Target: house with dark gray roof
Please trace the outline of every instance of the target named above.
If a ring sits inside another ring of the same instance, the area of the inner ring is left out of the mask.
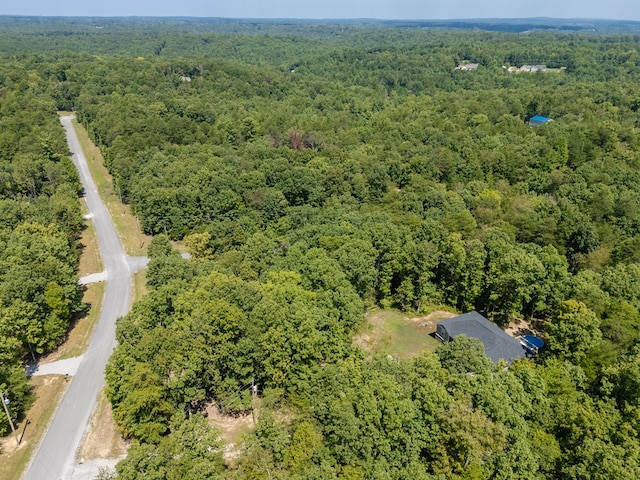
[[[510,336],[497,326],[476,311],[473,311],[462,315],[438,322],[435,335],[440,341],[445,342],[451,341],[457,336],[463,334],[469,337],[477,338],[483,345],[487,356],[496,364],[501,358],[510,363],[519,358],[524,358],[526,355],[526,351],[518,340]]]

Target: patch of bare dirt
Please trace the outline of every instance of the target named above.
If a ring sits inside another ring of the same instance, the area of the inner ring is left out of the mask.
[[[118,459],[124,457],[128,449],[128,442],[124,440],[117,430],[112,411],[111,405],[102,391],[98,399],[98,403],[90,421],[81,446],[78,455],[80,462],[90,461],[100,459]]]
[[[455,317],[457,314],[445,311],[434,311],[428,315],[420,317],[405,318],[405,320],[415,324],[418,324],[426,329],[426,332],[430,334],[436,332],[436,325],[439,321],[450,318]]]
[[[534,322],[521,319],[515,319],[504,329],[506,333],[513,337],[517,337],[525,335],[532,335],[540,337],[541,333],[538,327]]]
[[[223,451],[223,457],[226,462],[231,462],[241,454],[240,446],[241,448],[242,437],[245,432],[251,431],[254,427],[254,417],[251,413],[237,416],[229,415],[222,413],[216,404],[212,401],[205,409],[209,425],[219,430],[221,439],[225,445]]]
[[[3,437],[0,438],[0,461],[5,456],[16,455],[18,451],[29,447],[31,442],[23,438],[18,444],[18,440],[22,438],[23,424],[16,424],[17,431],[15,434],[12,432]],[[4,411],[0,410],[4,416]]]

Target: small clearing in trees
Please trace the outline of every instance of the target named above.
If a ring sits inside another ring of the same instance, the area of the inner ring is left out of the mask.
[[[223,414],[215,403],[211,403],[205,407],[209,425],[216,428],[220,431],[220,439],[224,444],[223,458],[228,463],[230,463],[241,454],[242,435],[254,428],[253,417],[251,413],[237,416]]]
[[[432,336],[436,329],[436,323],[440,320],[452,317],[457,314],[444,311],[435,311],[426,316],[414,317],[409,317],[400,312],[388,310],[376,310],[368,315],[365,326],[354,338],[354,344],[360,347],[365,352],[372,355],[378,353],[388,354],[396,358],[411,358],[426,350],[434,352],[439,342]]]

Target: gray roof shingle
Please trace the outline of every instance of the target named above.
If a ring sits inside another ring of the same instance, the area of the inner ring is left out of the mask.
[[[501,358],[510,363],[519,358],[524,358],[526,353],[519,341],[510,336],[497,326],[476,311],[473,311],[438,323],[444,327],[451,338],[461,334],[471,337],[479,339],[484,346],[486,355],[496,364]]]

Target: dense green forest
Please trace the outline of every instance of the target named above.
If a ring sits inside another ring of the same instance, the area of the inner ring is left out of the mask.
[[[0,66],[0,389],[10,400],[9,408],[13,417],[19,418],[30,401],[24,362],[55,348],[64,340],[72,315],[80,310],[82,293],[77,284],[78,240],[82,225],[78,196],[80,188],[76,172],[69,157],[63,130],[56,116],[56,103],[47,92],[47,80],[32,70],[26,69],[22,61],[4,58]],[[0,434],[9,431],[8,419],[3,415],[0,424]]]
[[[6,347],[14,368],[27,353],[51,348],[62,336],[59,320],[79,306],[71,281],[79,214],[69,201],[78,188],[68,166],[54,110],[73,110],[102,150],[122,198],[133,207],[146,233],[153,234],[147,278],[149,292],[118,325],[118,346],[107,369],[107,392],[122,433],[133,442],[127,458],[118,465],[117,478],[485,479],[640,479],[640,130],[640,57],[637,34],[533,33],[521,34],[349,24],[208,24],[136,22],[110,25],[5,28],[0,79],[3,129],[0,145],[3,232],[0,244],[12,269],[1,285],[2,334],[21,348]],[[383,307],[421,314],[442,304],[461,312],[476,309],[501,326],[521,317],[536,325],[549,347],[534,360],[494,366],[475,339],[460,339],[408,360],[366,355],[352,342],[370,308]],[[223,460],[223,442],[201,413],[212,401],[231,416],[247,412],[259,402],[257,423],[233,461]],[[29,294],[14,284],[25,261],[47,264],[38,257],[44,238],[66,267],[42,272]],[[21,302],[31,302],[41,327],[32,339],[15,325],[28,325]],[[546,73],[510,73],[507,66],[547,64]],[[184,260],[169,241],[182,240],[193,256]],[[533,114],[554,119],[534,129],[527,122]],[[454,69],[464,61],[480,64],[475,72]],[[251,385],[258,385],[258,400],[251,397]]]

